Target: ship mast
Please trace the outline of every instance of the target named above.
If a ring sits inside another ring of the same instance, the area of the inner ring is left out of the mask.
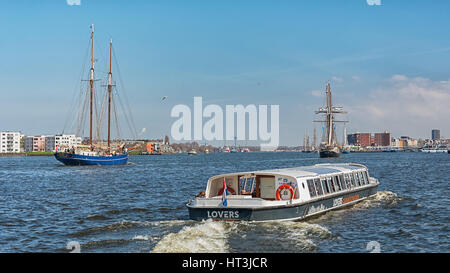
[[[112,38],[110,41],[110,63],[108,77],[108,139],[107,141],[109,153],[111,151],[110,138],[110,129],[111,111],[111,99],[112,81]]]
[[[92,137],[93,127],[93,95],[94,75],[94,24],[92,24],[91,27],[91,33],[92,47],[91,60],[90,79],[90,136],[89,140],[90,146],[91,151],[93,151]]]
[[[334,126],[335,122],[342,122],[346,123],[348,121],[342,121],[334,120],[334,114],[344,114],[346,113],[341,106],[333,106],[332,103],[332,97],[330,84],[328,81],[326,88],[326,103],[327,103],[326,107],[323,107],[319,108],[319,110],[314,113],[319,114],[325,114],[325,121],[321,120],[322,121],[313,121],[316,122],[325,122],[326,128],[326,145],[330,147],[335,145],[335,137]]]

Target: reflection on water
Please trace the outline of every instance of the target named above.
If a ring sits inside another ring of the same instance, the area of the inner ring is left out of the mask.
[[[234,154],[212,154],[189,157],[185,155],[151,156],[134,156],[129,159],[133,164],[125,166],[104,166],[70,167],[62,166],[51,157],[0,158],[0,191],[2,198],[0,205],[0,252],[70,252],[66,248],[67,242],[76,241],[80,243],[81,252],[367,252],[367,244],[372,241],[380,243],[381,252],[449,252],[448,224],[450,216],[448,206],[449,189],[446,179],[450,165],[450,156],[446,154],[394,153],[348,154],[339,159],[318,159],[315,154],[289,153],[240,153]],[[370,174],[380,180],[379,192],[374,196],[350,207],[326,213],[305,221],[256,223],[250,222],[218,222],[208,221],[198,222],[189,220],[185,203],[205,187],[208,177],[222,173],[309,165],[334,161],[360,163],[368,166]]]

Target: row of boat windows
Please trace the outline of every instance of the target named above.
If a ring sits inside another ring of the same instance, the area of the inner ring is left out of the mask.
[[[351,173],[325,177],[312,179],[308,179],[307,183],[309,191],[311,197],[321,196],[325,194],[328,194],[352,188],[369,184],[369,178],[366,170],[358,172]]]

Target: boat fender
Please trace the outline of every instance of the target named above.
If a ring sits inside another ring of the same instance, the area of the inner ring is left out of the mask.
[[[229,187],[227,187],[229,193],[231,194],[235,194],[235,192],[233,188]],[[219,191],[217,196],[219,196],[223,194],[223,192],[224,188],[222,187]]]
[[[282,184],[284,185],[279,186],[276,193],[276,199],[278,200],[282,200],[280,195],[282,190],[283,190],[288,188],[291,193],[290,201],[291,200],[294,198],[295,194],[293,187],[287,184]]]

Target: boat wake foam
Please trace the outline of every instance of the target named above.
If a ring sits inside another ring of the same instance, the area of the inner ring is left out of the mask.
[[[171,233],[165,236],[159,241],[151,252],[158,253],[172,253],[176,252],[193,253],[197,252],[198,253],[222,253],[227,252],[229,248],[228,243],[228,237],[231,231],[236,228],[237,224],[233,223],[219,222],[213,222],[211,219],[191,226],[184,226],[178,233]]]
[[[372,196],[361,202],[354,205],[354,208],[361,209],[376,207],[380,206],[381,205],[396,205],[399,201],[403,200],[403,198],[398,196],[397,194],[390,191],[381,191],[383,192],[378,192],[373,196]]]
[[[294,242],[297,247],[304,251],[314,251],[318,249],[318,247],[314,241],[321,240],[332,239],[333,237],[332,233],[325,227],[318,224],[314,224],[306,222],[300,222],[287,221],[283,222],[279,222],[263,223],[264,227],[275,234],[282,233],[280,234],[285,234],[285,238],[286,242]]]

